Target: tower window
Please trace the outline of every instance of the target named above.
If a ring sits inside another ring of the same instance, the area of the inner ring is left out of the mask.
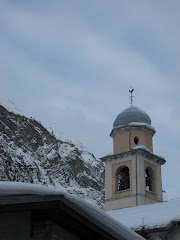
[[[117,171],[116,177],[117,181],[117,191],[120,191],[125,190],[130,188],[129,173],[129,168],[127,166],[124,166],[120,167]]]
[[[152,168],[148,166],[145,171],[146,188],[146,190],[148,190],[154,192],[155,192],[155,186],[154,177],[154,173]]]
[[[137,145],[139,141],[139,139],[136,135],[134,138],[134,143]]]

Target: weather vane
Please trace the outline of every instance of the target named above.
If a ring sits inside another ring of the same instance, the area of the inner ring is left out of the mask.
[[[131,86],[131,89],[129,91],[131,95],[130,97],[131,103],[130,103],[132,107],[133,101],[134,96],[132,94],[134,90]]]

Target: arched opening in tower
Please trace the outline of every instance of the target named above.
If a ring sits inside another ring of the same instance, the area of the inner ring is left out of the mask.
[[[120,191],[125,190],[130,188],[129,173],[129,168],[126,166],[121,166],[117,171],[116,180],[117,178],[117,191]]]
[[[136,135],[134,138],[134,143],[137,145],[139,141],[139,139]]]
[[[154,173],[152,168],[148,166],[145,171],[146,188],[146,190],[150,191],[155,192],[155,188],[154,177]]]

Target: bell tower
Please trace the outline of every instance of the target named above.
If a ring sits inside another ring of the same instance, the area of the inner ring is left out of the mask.
[[[133,106],[131,101],[131,106],[119,114],[115,120],[110,135],[113,139],[113,155],[109,155],[100,159],[105,162],[105,210],[107,211],[136,206],[161,202],[163,200],[162,193],[161,166],[166,162],[164,158],[158,156],[153,153],[153,136],[156,131],[151,125],[151,119],[143,110],[137,107]]]

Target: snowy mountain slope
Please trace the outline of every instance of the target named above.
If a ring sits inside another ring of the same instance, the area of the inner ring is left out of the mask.
[[[52,186],[64,188],[69,192],[85,199],[93,204],[103,208],[104,188],[104,164],[100,160],[95,158],[93,154],[89,153],[86,149],[71,142],[58,139],[38,122],[35,120],[21,115],[12,109],[13,105],[9,112],[2,104],[0,107],[0,181],[7,181],[38,183],[45,185],[52,185]]]

